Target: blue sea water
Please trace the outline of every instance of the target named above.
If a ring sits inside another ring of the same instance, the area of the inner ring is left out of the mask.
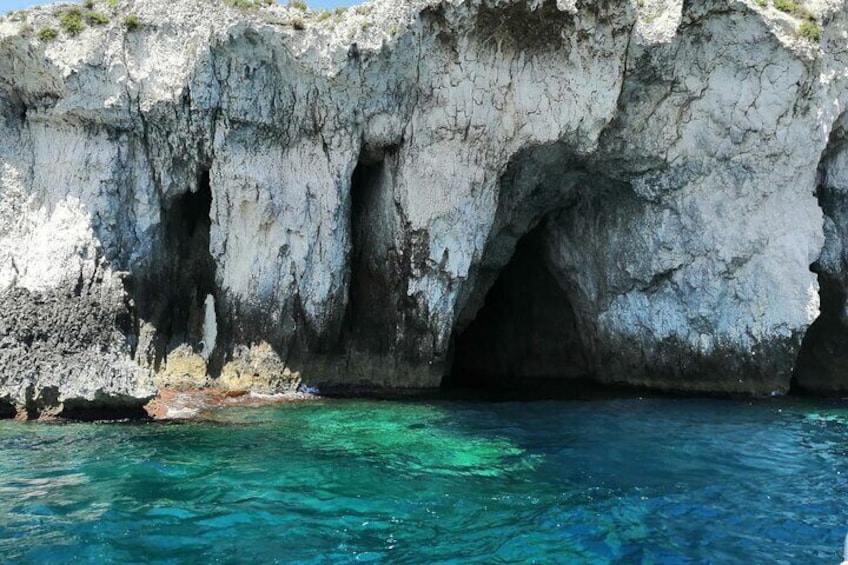
[[[762,402],[706,400],[629,399],[625,400],[517,403],[353,401],[329,400],[255,408],[226,408],[207,413],[205,421],[176,424],[27,424],[0,421],[0,563],[636,563],[682,564],[687,563],[792,564],[839,563],[848,520],[848,405],[781,400]]]

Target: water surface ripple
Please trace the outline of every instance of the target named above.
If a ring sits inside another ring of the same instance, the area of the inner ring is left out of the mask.
[[[838,563],[848,519],[848,404],[783,401],[758,402],[630,399],[609,401],[512,403],[324,401],[252,409],[230,408],[209,413],[207,421],[178,424],[24,424],[0,421],[0,563],[334,563],[357,562],[422,563],[782,563],[791,564]]]

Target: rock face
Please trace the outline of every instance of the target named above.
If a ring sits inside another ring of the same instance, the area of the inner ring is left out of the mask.
[[[142,0],[129,6],[96,6],[111,22],[50,40],[42,30],[58,26],[61,6],[34,9],[0,19],[0,401],[31,411],[141,405],[162,387],[190,383],[272,391],[297,387],[413,389],[578,377],[668,390],[757,394],[788,391],[791,384],[815,392],[848,390],[848,273],[842,241],[848,236],[843,112],[846,102],[848,11],[841,0],[806,5],[821,39],[799,34],[799,18],[751,0],[593,2],[574,0],[378,0],[336,15],[260,3],[242,10],[230,2]],[[123,24],[131,9],[138,26]]]

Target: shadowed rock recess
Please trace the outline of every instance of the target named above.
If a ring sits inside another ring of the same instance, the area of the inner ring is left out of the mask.
[[[140,1],[101,9],[110,22],[71,37],[59,28],[62,6],[38,7],[0,17],[0,415],[93,417],[134,413],[160,390],[203,387],[272,393],[316,385],[323,391],[415,391],[450,386],[517,389],[551,381],[564,391],[587,382],[681,392],[760,395],[789,392],[842,393],[848,390],[847,256],[848,214],[844,107],[848,106],[848,7],[840,0],[806,2],[822,37],[799,33],[801,20],[755,1],[378,0],[332,15],[277,5],[241,9],[224,0]],[[140,25],[122,25],[131,11]]]

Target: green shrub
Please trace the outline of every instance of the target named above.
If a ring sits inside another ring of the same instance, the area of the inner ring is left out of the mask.
[[[797,5],[794,0],[774,0],[774,4],[775,8],[786,13],[791,13],[797,9]]]
[[[804,21],[799,25],[798,32],[799,36],[811,41],[818,42],[821,38],[822,31],[820,27],[816,22],[808,21]]]
[[[79,8],[74,7],[68,9],[63,12],[60,18],[60,25],[61,29],[71,36],[77,36],[83,29],[82,13]]]
[[[333,14],[337,16],[340,16],[346,13],[347,8],[343,7],[338,7],[333,10]]]
[[[308,6],[306,2],[302,0],[289,0],[287,4],[288,7],[302,11],[308,11]]]
[[[95,4],[94,0],[86,0],[83,4],[86,9],[91,10],[94,8]]]
[[[58,32],[54,28],[50,27],[44,27],[37,32],[37,38],[41,41],[46,43],[55,40],[58,36]]]
[[[116,9],[119,5],[119,0],[106,0],[106,3],[108,7],[112,9]]]
[[[328,10],[320,10],[317,15],[317,20],[320,21],[324,21],[332,17],[333,13]]]
[[[262,5],[271,5],[275,3],[275,0],[230,0],[229,3],[233,6],[239,9],[246,10],[256,10],[262,7]]]
[[[86,12],[85,18],[89,25],[104,25],[109,23],[109,18],[105,15],[101,13],[93,11]]]
[[[756,4],[761,7],[763,7],[767,6],[768,2],[767,0],[756,0]]]
[[[140,21],[137,15],[133,14],[129,14],[124,18],[123,22],[123,26],[129,31],[134,31],[140,27]]]

